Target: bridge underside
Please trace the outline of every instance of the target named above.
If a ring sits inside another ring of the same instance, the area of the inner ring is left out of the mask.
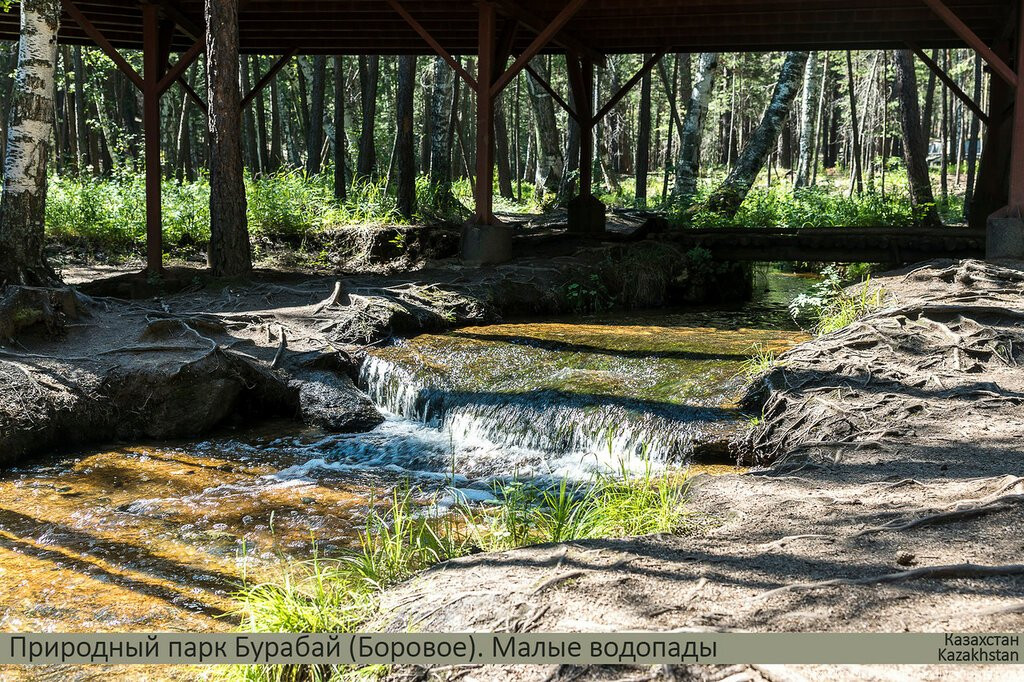
[[[294,54],[437,54],[446,60],[476,95],[477,161],[473,219],[464,232],[463,257],[473,263],[504,261],[511,253],[511,230],[493,216],[494,143],[493,122],[495,99],[538,53],[565,54],[571,98],[563,97],[540,78],[540,83],[581,127],[579,196],[570,206],[569,225],[573,231],[592,234],[604,231],[604,207],[591,195],[595,125],[669,52],[880,49],[911,48],[921,55],[922,48],[971,47],[985,61],[992,82],[987,113],[955,86],[950,89],[986,122],[986,139],[979,167],[972,225],[988,226],[987,251],[990,257],[1024,257],[1024,87],[1018,87],[1019,74],[1024,73],[1024,0],[253,0],[251,0],[239,0],[238,33],[241,53],[280,55],[280,59],[241,100],[244,108]],[[63,14],[59,37],[65,43],[98,45],[142,92],[147,166],[147,252],[150,271],[161,270],[162,244],[160,197],[159,97],[176,83],[204,109],[207,102],[181,78],[188,67],[205,49],[204,0],[62,0]],[[613,53],[645,53],[645,64],[620,90],[596,102],[595,70]],[[18,38],[18,5],[0,15],[0,39]],[[125,49],[142,49],[144,68],[139,74],[120,52]],[[948,76],[926,59],[926,63],[949,86]],[[457,55],[475,56],[475,70]]]
[[[792,261],[831,262],[865,262],[899,264],[942,258],[985,258],[986,230],[970,228],[868,227],[848,228],[838,227],[816,228],[752,228],[718,228],[691,230],[668,233],[660,236],[687,249],[699,247],[709,250],[716,259],[759,262]]]

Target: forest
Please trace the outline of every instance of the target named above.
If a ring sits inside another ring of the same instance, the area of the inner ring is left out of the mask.
[[[597,129],[593,193],[610,206],[668,211],[678,225],[832,226],[901,225],[930,220],[934,208],[946,223],[964,223],[969,212],[983,129],[978,114],[907,50],[794,53],[673,54],[665,56],[609,112]],[[475,169],[473,96],[443,58],[374,56],[293,57],[243,110],[242,133],[250,229],[254,235],[275,239],[358,224],[460,222],[468,216]],[[141,93],[99,48],[62,45],[58,53],[47,235],[56,242],[114,258],[138,252],[144,233]],[[562,105],[571,99],[564,56],[541,55],[504,91],[495,113],[498,209],[512,214],[537,213],[564,206],[574,193],[579,174],[579,128]],[[164,229],[169,252],[203,248],[209,237],[206,119],[195,91],[206,78],[201,58],[161,102]],[[901,120],[913,96],[927,147],[928,193],[919,198],[909,192]],[[984,107],[986,94],[980,60],[967,50],[932,50],[926,57],[946,70],[956,85]],[[647,55],[613,55],[598,75],[595,99],[617,91],[643,64]],[[713,190],[738,167],[750,192],[738,209],[706,202]],[[241,92],[247,92],[279,61],[277,57],[244,55],[239,66]],[[10,110],[17,45],[8,44],[0,56],[0,109]],[[759,133],[771,106],[784,107],[789,114]],[[901,63],[912,63],[911,89],[899,87]],[[773,92],[789,78],[790,94],[772,102]],[[128,51],[128,59],[141,69],[141,55]],[[796,59],[801,67],[782,70],[787,59]]]

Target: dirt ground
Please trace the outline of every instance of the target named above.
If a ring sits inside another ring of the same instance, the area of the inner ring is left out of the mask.
[[[692,488],[692,526],[682,535],[570,543],[473,556],[443,564],[386,593],[378,626],[393,631],[830,631],[1019,632],[1024,630],[1024,410],[1024,269],[970,262],[930,264],[874,280],[886,293],[885,307],[843,330],[799,346],[786,354],[753,397],[765,405],[765,419],[753,437],[758,456],[776,456],[780,463],[739,476],[697,477]],[[396,670],[393,679],[558,680],[770,680],[1024,680],[1024,666],[740,666],[610,670],[523,666],[453,671]]]

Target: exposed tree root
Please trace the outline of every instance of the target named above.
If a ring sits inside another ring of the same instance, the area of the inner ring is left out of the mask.
[[[973,518],[1010,509],[1016,504],[1024,502],[1024,495],[1007,495],[995,499],[988,503],[975,506],[970,506],[952,511],[930,514],[926,516],[906,521],[895,521],[891,523],[865,529],[856,533],[851,537],[860,537],[881,532],[906,530],[915,527]]]
[[[790,584],[763,593],[756,598],[763,600],[783,593],[841,586],[858,586],[884,584],[923,579],[964,579],[1024,575],[1024,564],[994,565],[981,565],[965,563],[961,564],[922,567],[917,569],[862,578],[839,578],[816,582]]]

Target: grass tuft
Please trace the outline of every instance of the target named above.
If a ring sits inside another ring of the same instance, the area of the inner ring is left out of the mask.
[[[418,503],[409,488],[396,492],[385,511],[371,511],[364,531],[358,537],[358,550],[331,560],[316,556],[311,561],[285,563],[280,580],[245,586],[234,595],[245,632],[354,632],[375,615],[379,592],[430,566],[481,550],[502,550],[534,544],[591,538],[632,536],[679,531],[684,527],[686,482],[684,473],[655,473],[649,465],[638,475],[629,475],[624,465],[618,474],[599,475],[589,484],[573,484],[564,480],[552,487],[516,480],[495,484],[496,503],[479,506],[462,505],[453,510]],[[353,675],[372,676],[376,670],[357,670],[324,666],[231,666],[224,673],[228,679],[267,682],[350,679]]]

